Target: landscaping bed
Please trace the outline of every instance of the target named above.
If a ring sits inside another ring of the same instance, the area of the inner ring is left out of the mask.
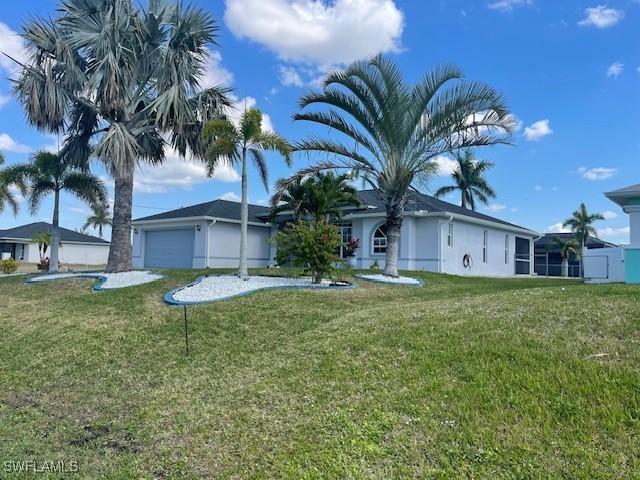
[[[395,285],[420,286],[424,284],[421,280],[415,278],[403,276],[393,277],[381,274],[364,274],[356,274],[355,277],[361,279],[373,282],[390,284]]]
[[[99,280],[98,284],[93,288],[96,290],[105,290],[122,288],[145,284],[161,279],[162,275],[153,273],[148,271],[132,271],[128,272],[111,273],[97,272],[67,272],[39,275],[30,277],[26,283],[34,283],[79,277],[94,278]]]

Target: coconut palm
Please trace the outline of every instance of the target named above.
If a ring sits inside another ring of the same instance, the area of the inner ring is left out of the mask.
[[[14,185],[18,188],[21,194],[25,195],[25,187],[23,183],[14,181],[17,179],[9,179],[6,170],[0,170],[0,213],[4,210],[6,206],[10,207],[14,214],[17,215],[18,211],[18,200],[14,191],[12,191],[10,187]],[[0,151],[0,166],[4,164],[5,160],[4,155]]]
[[[248,278],[247,259],[248,198],[247,173],[247,157],[250,156],[267,191],[269,187],[268,182],[268,169],[264,151],[276,151],[284,158],[286,165],[291,166],[291,148],[285,139],[274,132],[265,132],[262,128],[262,114],[258,109],[252,108],[244,111],[237,126],[227,119],[220,118],[209,121],[205,126],[202,133],[202,139],[206,147],[206,163],[209,176],[213,175],[217,168],[230,163],[233,166],[241,164],[241,225],[240,248],[239,277]]]
[[[32,215],[36,214],[40,207],[42,201],[46,196],[53,194],[54,202],[51,237],[51,250],[49,271],[53,272],[58,270],[59,223],[60,207],[60,193],[64,190],[90,205],[106,201],[106,189],[103,182],[99,178],[87,171],[79,169],[56,154],[44,151],[40,151],[33,155],[30,162],[9,167],[6,171],[9,177],[25,183],[27,187],[27,201]]]
[[[454,184],[440,187],[435,194],[435,198],[440,198],[454,191],[460,191],[462,208],[471,208],[474,212],[476,209],[476,199],[485,204],[488,204],[489,200],[496,197],[496,193],[488,183],[485,177],[486,172],[495,165],[491,162],[483,160],[475,160],[472,149],[464,149],[466,150],[456,152],[455,156],[457,164],[456,170],[451,174]]]
[[[85,165],[92,154],[104,163],[115,182],[115,194],[112,237],[107,267],[108,272],[129,270],[131,266],[131,217],[134,170],[140,160],[156,164],[163,162],[168,143],[181,155],[202,155],[199,135],[203,124],[220,114],[230,103],[222,87],[200,88],[209,51],[207,47],[214,39],[217,29],[212,17],[202,9],[152,0],[145,9],[133,0],[60,0],[57,18],[32,18],[24,25],[22,34],[29,54],[15,82],[14,92],[25,109],[28,122],[41,130],[66,134],[61,154],[79,165]]]
[[[112,225],[111,213],[108,203],[97,203],[90,206],[92,211],[87,218],[83,228],[85,229],[91,226],[95,229],[98,229],[98,234],[100,238],[103,238],[103,227]]]
[[[310,216],[315,222],[324,221],[328,222],[331,215],[340,218],[342,211],[342,207],[350,205],[358,206],[360,203],[357,191],[350,183],[352,177],[348,174],[338,174],[331,171],[326,173],[318,172],[305,178],[299,178],[291,184],[285,180],[281,180],[276,183],[276,194],[271,198],[272,218],[282,211],[292,211],[295,219],[299,219],[304,215]]]
[[[580,245],[575,239],[571,239],[563,240],[558,237],[554,238],[554,243],[559,247],[562,260],[561,267],[561,276],[568,277],[568,264],[569,260],[572,255],[578,258],[580,257]]]
[[[379,192],[386,207],[386,228],[388,241],[384,274],[398,277],[397,266],[401,225],[408,191],[433,175],[436,169],[434,160],[438,155],[464,148],[506,142],[514,124],[513,120],[501,95],[494,89],[484,84],[462,80],[462,73],[457,67],[447,66],[434,69],[413,85],[406,82],[396,64],[386,56],[380,55],[365,61],[357,62],[343,70],[331,73],[325,77],[323,91],[307,93],[299,102],[302,111],[294,116],[295,120],[309,121],[327,127],[344,139],[313,136],[295,145],[297,151],[328,153],[335,158],[302,170],[297,174],[304,175],[317,170],[343,168],[352,171]],[[328,111],[303,111],[314,104],[328,107]]]

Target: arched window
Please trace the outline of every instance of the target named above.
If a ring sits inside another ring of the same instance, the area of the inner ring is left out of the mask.
[[[376,229],[373,235],[372,242],[373,254],[386,254],[387,244],[386,225],[383,224]]]

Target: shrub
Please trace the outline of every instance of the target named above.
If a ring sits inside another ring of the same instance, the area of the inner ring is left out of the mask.
[[[373,260],[375,261],[369,266],[370,270],[379,270],[380,268],[379,264],[377,260]]]
[[[6,274],[10,274],[16,272],[18,268],[19,264],[16,260],[12,258],[9,258],[4,260],[0,260],[0,272]]]
[[[280,264],[284,264],[290,261],[297,267],[302,267],[310,273],[314,283],[320,283],[324,277],[330,275],[334,270],[334,265],[339,259],[337,252],[341,244],[341,238],[336,226],[321,222],[310,223],[302,221],[300,222],[287,224],[271,241],[276,245],[277,251],[276,261]]]

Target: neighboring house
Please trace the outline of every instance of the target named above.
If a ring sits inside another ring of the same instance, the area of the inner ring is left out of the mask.
[[[562,261],[561,248],[556,239],[560,241],[565,242],[573,240],[577,242],[575,233],[547,233],[542,237],[535,241],[535,253],[534,270],[537,275],[544,276],[561,276],[561,269]],[[590,236],[589,236],[585,246],[589,249],[599,249],[604,248],[615,247],[618,245]],[[571,254],[568,263],[568,275],[571,277],[580,277],[580,259]]]
[[[107,263],[108,254],[110,243],[102,239],[59,227],[61,241],[59,251],[59,261],[63,264],[92,265],[103,265]],[[52,225],[46,222],[37,222],[5,230],[0,230],[0,258],[10,257],[26,263],[38,263],[40,259],[37,243],[33,243],[32,239],[36,234],[51,231]],[[46,256],[48,257],[51,250],[47,250]]]
[[[399,256],[399,268],[407,270],[424,270],[463,275],[508,276],[518,274],[529,275],[533,273],[534,240],[540,236],[534,231],[415,192],[411,192],[405,210]],[[134,268],[170,267],[175,268],[204,268],[237,267],[239,254],[240,225],[240,204],[221,200],[214,201],[134,220],[133,253]],[[351,262],[358,268],[367,268],[375,262],[384,267],[386,245],[384,201],[375,190],[359,191],[362,206],[356,208],[347,206],[343,212],[341,226],[343,241],[360,238],[360,246]],[[265,267],[273,261],[275,252],[267,241],[291,216],[286,212],[281,213],[272,224],[267,221],[268,207],[249,205],[249,220],[248,258],[250,267]]]

